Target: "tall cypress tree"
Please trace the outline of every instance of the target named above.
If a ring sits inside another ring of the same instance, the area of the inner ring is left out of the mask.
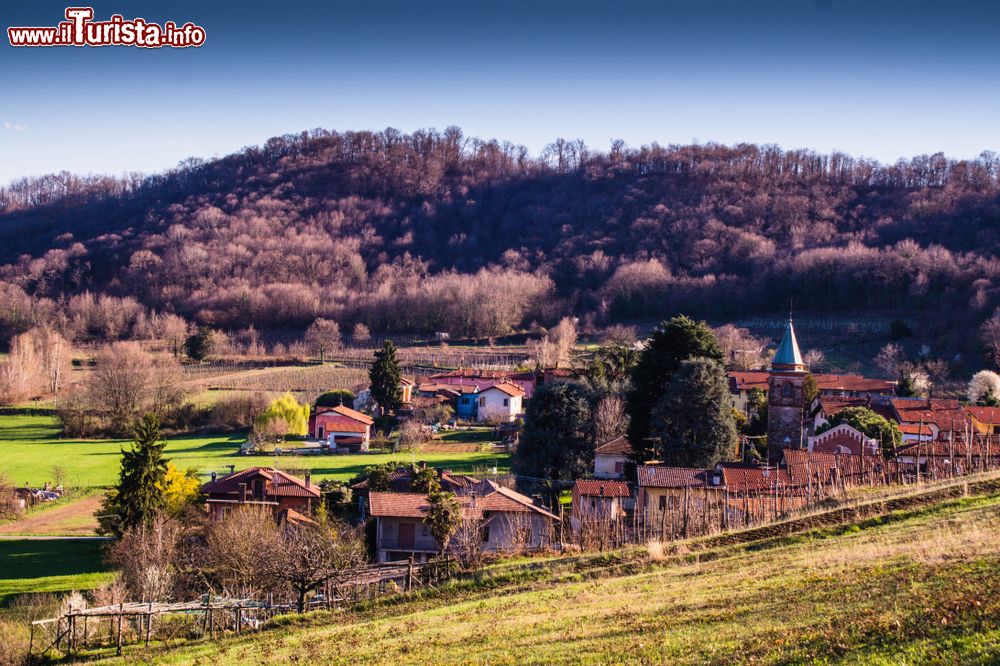
[[[401,371],[399,363],[396,357],[396,349],[391,340],[386,340],[382,349],[375,352],[373,362],[369,372],[371,397],[382,409],[384,413],[395,412],[402,404]]]
[[[636,460],[643,461],[653,458],[657,447],[648,440],[650,436],[650,414],[683,361],[694,358],[707,358],[723,367],[724,356],[710,327],[704,321],[695,321],[681,314],[661,323],[653,333],[642,352],[638,362],[630,373],[631,385],[627,395],[627,410],[630,418],[628,434]]]
[[[712,359],[696,358],[682,362],[654,408],[650,418],[650,429],[658,441],[656,455],[668,464],[686,467],[713,467],[717,462],[734,459],[737,437],[725,370]]]
[[[120,535],[127,529],[150,521],[164,505],[162,488],[166,477],[168,460],[163,457],[166,443],[160,438],[159,421],[155,415],[147,414],[133,427],[134,440],[131,450],[123,449],[119,481],[102,506],[101,525],[104,531]]]

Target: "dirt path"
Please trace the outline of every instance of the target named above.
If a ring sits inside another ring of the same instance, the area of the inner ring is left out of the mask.
[[[15,522],[0,524],[0,536],[95,536],[98,524],[94,514],[100,508],[102,493],[94,493],[74,501],[55,507],[34,512],[22,519]]]

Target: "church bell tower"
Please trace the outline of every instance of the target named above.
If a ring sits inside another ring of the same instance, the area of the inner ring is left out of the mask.
[[[804,363],[798,345],[791,317],[771,365],[768,382],[768,421],[767,426],[768,464],[775,465],[781,461],[783,448],[799,449],[803,447],[803,436],[804,384],[809,371]]]

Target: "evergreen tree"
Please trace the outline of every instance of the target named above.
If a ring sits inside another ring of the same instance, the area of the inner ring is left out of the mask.
[[[512,461],[513,468],[517,474],[549,480],[573,480],[585,475],[592,469],[595,444],[594,440],[591,396],[585,387],[575,382],[544,383],[535,392],[527,406],[523,431]]]
[[[119,536],[128,529],[148,523],[165,506],[164,489],[167,479],[167,460],[163,456],[165,442],[160,438],[159,421],[153,414],[147,414],[134,426],[134,441],[131,450],[123,450],[119,481],[103,503],[99,520],[102,530]]]
[[[334,407],[342,405],[348,407],[353,407],[356,396],[350,391],[346,389],[335,389],[323,393],[316,399],[315,403],[317,407]]]
[[[200,362],[210,355],[214,349],[214,337],[211,329],[206,326],[200,326],[196,332],[187,338],[184,344],[185,353],[193,360]]]
[[[710,327],[703,321],[697,322],[682,314],[660,324],[649,339],[630,375],[631,386],[627,395],[627,410],[630,417],[628,435],[638,460],[652,459],[654,446],[646,439],[650,436],[650,414],[674,374],[685,360],[693,358],[704,358],[716,363],[722,369],[724,361],[724,355]]]
[[[803,404],[807,410],[812,404],[814,400],[818,397],[820,392],[817,381],[812,373],[808,373],[803,383]]]
[[[430,533],[437,541],[439,545],[439,554],[444,554],[447,549],[452,535],[456,532],[462,521],[461,506],[455,494],[438,490],[430,493],[428,497],[429,509],[423,521],[429,526]]]
[[[731,459],[735,455],[737,433],[732,413],[726,372],[714,359],[695,358],[682,362],[663,395],[654,408],[649,422],[653,436],[659,440],[657,451],[666,464],[687,467],[712,467],[718,462]]]
[[[371,396],[377,405],[386,413],[394,412],[402,405],[401,370],[396,355],[396,349],[391,340],[386,340],[382,349],[375,352],[374,359],[369,372]]]

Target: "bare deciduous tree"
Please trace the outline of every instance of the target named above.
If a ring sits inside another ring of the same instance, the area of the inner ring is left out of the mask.
[[[178,574],[177,567],[182,529],[176,521],[163,516],[158,516],[149,523],[128,529],[112,547],[110,559],[120,570],[127,590],[132,599],[144,601],[162,602],[171,600]]]
[[[729,366],[736,370],[746,371],[761,368],[766,364],[766,357],[767,343],[764,339],[753,337],[748,329],[736,327],[730,323],[713,329],[720,347]]]
[[[142,349],[137,342],[117,342],[103,348],[98,355],[95,369],[87,382],[87,393],[91,406],[107,414],[112,429],[119,432],[125,431],[130,423],[142,412],[150,411],[162,417],[171,407],[179,403],[183,395],[180,385],[179,369],[176,360],[165,356],[155,357]]]
[[[577,341],[577,329],[575,319],[568,317],[564,317],[552,331],[552,335],[556,350],[555,367],[568,367],[571,363],[571,356]]]
[[[212,523],[206,535],[206,566],[212,569],[215,578],[222,587],[225,594],[238,597],[255,598],[272,589],[276,582],[273,563],[275,546],[281,536],[270,511],[265,507],[243,506],[233,511],[222,520]]]
[[[1000,366],[1000,309],[982,324],[980,331],[980,337],[988,356],[993,360],[996,365]]]
[[[274,545],[275,558],[273,562],[275,576],[289,586],[295,597],[298,612],[304,612],[308,594],[333,579],[364,562],[365,556],[365,546],[357,531],[342,525],[301,525],[286,525],[280,531],[280,537]]]
[[[900,371],[900,364],[904,361],[903,352],[899,345],[892,343],[888,343],[882,347],[875,359],[876,366],[889,377],[897,377]]]
[[[615,395],[608,395],[600,399],[594,409],[594,418],[595,440],[598,444],[602,444],[622,435],[627,431],[628,421],[624,403],[622,399]]]
[[[341,338],[340,327],[336,321],[322,318],[317,318],[308,328],[305,333],[304,340],[310,351],[319,355],[321,360],[325,360],[327,354],[339,348],[341,344]]]
[[[14,337],[11,341],[8,356],[0,365],[0,402],[7,404],[13,404],[30,398],[39,388],[40,380],[39,361],[34,342],[30,334],[26,333]]]

